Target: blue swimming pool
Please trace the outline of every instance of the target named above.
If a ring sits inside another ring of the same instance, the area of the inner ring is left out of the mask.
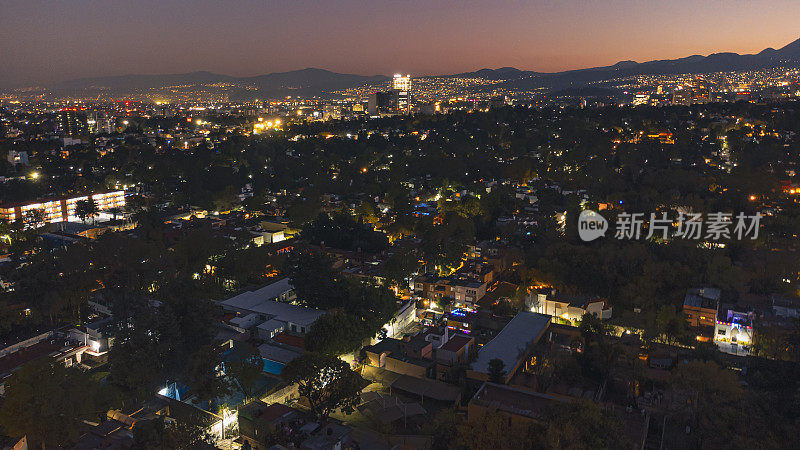
[[[272,374],[276,375],[280,375],[284,367],[284,364],[274,361],[267,359],[263,359],[263,371]]]

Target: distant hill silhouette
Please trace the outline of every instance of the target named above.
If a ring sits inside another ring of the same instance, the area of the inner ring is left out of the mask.
[[[83,91],[111,92],[121,94],[135,90],[157,88],[180,85],[199,85],[226,82],[258,87],[258,95],[266,97],[278,97],[288,95],[315,95],[330,91],[349,88],[368,82],[390,80],[385,76],[367,76],[339,73],[317,68],[306,68],[306,69],[248,77],[236,77],[203,71],[181,74],[154,75],[144,74],[85,78],[74,79],[54,84],[49,88],[58,93],[77,93]]]
[[[633,61],[621,61],[611,66],[590,68],[551,73],[527,71],[506,67],[498,69],[483,69],[473,72],[459,74],[454,76],[478,76],[489,79],[498,79],[507,80],[508,84],[519,87],[545,86],[558,89],[584,85],[589,82],[634,75],[659,75],[689,73],[703,73],[760,69],[774,67],[785,64],[800,65],[800,39],[777,50],[768,48],[756,54],[716,53],[706,56],[696,55],[670,60],[657,60],[640,63]]]
[[[190,73],[178,74],[150,75],[128,75],[101,77],[79,78],[57,83],[51,87],[57,89],[86,89],[90,88],[111,89],[143,89],[155,87],[161,87],[185,84],[205,84],[229,81],[235,79],[229,76],[203,71]]]
[[[590,82],[626,76],[689,73],[702,73],[759,69],[774,67],[786,64],[800,66],[800,39],[778,49],[767,48],[757,54],[717,53],[706,56],[696,55],[670,60],[657,60],[639,63],[634,61],[621,61],[613,65],[551,73],[522,70],[512,67],[493,69],[484,68],[473,72],[441,76],[446,77],[478,77],[495,80],[503,80],[508,87],[526,88],[545,87],[558,90],[584,86]],[[289,95],[316,95],[357,86],[369,82],[388,82],[389,78],[381,75],[371,76],[338,73],[317,68],[306,69],[248,77],[236,77],[203,71],[181,74],[153,75],[128,75],[104,77],[82,78],[57,83],[49,87],[53,93],[87,94],[93,92],[104,92],[124,94],[130,91],[179,85],[195,85],[228,82],[250,87],[256,87],[257,91],[243,90],[239,93],[243,96],[259,96],[263,98],[274,98]]]

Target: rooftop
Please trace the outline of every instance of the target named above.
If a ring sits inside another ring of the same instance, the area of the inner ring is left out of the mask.
[[[716,309],[721,293],[720,289],[704,287],[706,288],[701,288],[689,289],[685,297],[684,304],[686,306],[691,306],[701,308]]]
[[[272,339],[277,342],[303,350],[305,349],[305,340],[302,336],[298,336],[282,332],[273,337]]]
[[[254,291],[247,291],[223,301],[223,305],[227,305],[239,309],[250,309],[266,300],[270,300],[276,298],[285,293],[294,290],[290,283],[289,278],[285,278],[273,283],[265,286]]]
[[[51,340],[44,340],[35,344],[4,356],[0,360],[0,374],[5,374],[13,371],[23,365],[40,358],[49,357],[55,357],[66,354],[85,346],[80,344],[66,343],[63,338],[54,338]]]
[[[421,334],[407,341],[400,340],[392,338],[386,338],[372,346],[365,348],[369,351],[378,354],[386,353],[391,358],[413,364],[427,367],[432,364],[431,360],[421,358],[410,355],[408,350],[418,353],[425,347],[433,345],[428,341],[427,342]]]
[[[259,346],[258,350],[262,358],[281,363],[287,364],[301,355],[299,351],[294,350],[280,346],[266,343]]]
[[[489,373],[489,361],[498,358],[502,360],[509,371],[517,365],[517,360],[527,351],[529,347],[537,341],[550,323],[551,316],[532,312],[522,311],[515,316],[502,330],[498,335],[481,348],[475,361],[472,365],[474,372]]]
[[[518,415],[521,415],[534,418],[538,416],[541,410],[553,401],[565,401],[554,396],[538,393],[509,386],[496,384],[487,382],[482,385],[471,401],[478,404],[495,407],[499,410]]]
[[[260,224],[261,230],[271,233],[275,233],[286,230],[287,225],[281,223],[277,223],[265,221]]]
[[[589,303],[603,301],[603,299],[597,296],[587,295],[575,295],[557,294],[552,300],[563,303],[566,303],[570,306],[585,309]]]
[[[472,338],[464,335],[456,335],[449,339],[440,349],[441,350],[452,352],[457,352],[464,347],[470,342],[472,341]]]
[[[324,311],[272,300],[280,295],[292,289],[287,278],[254,291],[249,291],[220,302],[225,309],[249,313],[256,313],[283,322],[288,322],[307,327],[311,325],[323,315]]]
[[[298,411],[284,404],[276,403],[269,405],[259,400],[255,400],[240,407],[238,412],[240,416],[243,416],[251,420],[257,420],[271,423],[280,419],[284,419],[299,417]]]

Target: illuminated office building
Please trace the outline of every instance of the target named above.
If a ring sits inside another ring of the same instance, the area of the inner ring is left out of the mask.
[[[396,105],[398,112],[405,113],[410,112],[410,102],[412,83],[410,75],[395,74],[392,80],[392,89],[395,93],[396,97]]]
[[[83,196],[37,200],[28,202],[10,203],[0,205],[0,219],[10,223],[20,219],[23,219],[33,211],[38,210],[43,213],[44,221],[49,223],[78,220],[76,213],[78,201],[92,199],[96,206],[98,211],[107,211],[113,208],[124,208],[125,204],[124,190],[95,193]]]

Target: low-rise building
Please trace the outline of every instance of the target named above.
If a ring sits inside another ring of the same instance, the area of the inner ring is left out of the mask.
[[[99,192],[81,196],[42,199],[25,202],[9,203],[0,205],[0,219],[9,222],[21,220],[34,211],[41,211],[45,222],[51,223],[67,221],[75,221],[79,220],[76,214],[78,202],[91,199],[95,204],[98,211],[106,211],[116,208],[124,208],[125,204],[124,190]]]
[[[461,278],[453,276],[444,278],[429,274],[415,279],[415,289],[420,296],[431,301],[437,301],[443,298],[452,298],[454,302],[457,306],[475,307],[479,301],[486,293],[486,282],[473,280],[468,278]]]
[[[330,420],[323,426],[307,417],[303,412],[279,403],[268,405],[260,400],[255,400],[239,408],[238,413],[239,432],[241,439],[249,444],[250,448],[263,450],[268,449],[285,448],[274,443],[279,438],[289,441],[301,442],[299,448],[306,450],[338,450],[352,448],[353,441],[351,428],[334,420]]]
[[[591,314],[603,320],[612,318],[612,308],[607,299],[598,296],[553,294],[549,295],[545,294],[538,294],[538,301],[537,305],[533,310],[541,314],[546,314],[552,316],[554,321],[566,321],[572,324],[579,323],[585,313]]]
[[[687,320],[692,327],[714,327],[721,291],[715,288],[704,287],[704,288],[689,289],[685,297],[683,307],[683,312],[687,315]]]
[[[423,335],[418,335],[401,339],[387,338],[374,345],[365,348],[368,365],[401,374],[409,375],[421,378],[432,377],[435,365],[432,359],[433,347],[432,343],[426,340]]]
[[[749,355],[753,341],[753,324],[754,314],[751,312],[743,312],[737,311],[732,307],[722,307],[716,317],[714,333],[714,342],[721,351],[732,354],[741,355]]]
[[[774,294],[771,296],[772,308],[772,313],[777,317],[791,319],[800,318],[800,299],[793,297],[788,297]]]
[[[32,344],[18,348],[0,358],[0,395],[5,395],[5,383],[20,367],[34,361],[48,359],[54,364],[62,364],[67,367],[81,364],[84,353],[92,347],[81,342],[75,341],[59,334],[53,334],[50,338],[39,341],[31,340]]]
[[[475,347],[475,340],[472,336],[461,334],[454,334],[449,340],[434,351],[437,364],[436,370],[438,380],[445,380],[452,368],[461,364],[466,364],[469,359],[470,350]]]
[[[480,423],[487,414],[497,413],[508,417],[509,422],[526,425],[537,420],[548,406],[555,402],[565,402],[565,399],[510,386],[485,382],[469,402],[467,410],[468,421],[474,423]]]
[[[269,339],[280,333],[285,331],[302,335],[306,334],[310,328],[326,311],[286,303],[293,295],[293,290],[288,279],[284,279],[254,291],[248,291],[223,301],[219,302],[224,310],[237,313],[237,317],[229,320],[229,324],[242,330],[252,332],[255,327],[258,338]]]
[[[258,399],[238,408],[238,422],[240,437],[254,449],[266,449],[273,445],[272,440],[285,424],[289,424],[302,418],[302,413],[288,406],[278,403],[268,405]]]
[[[253,231],[263,237],[261,244],[274,243],[280,242],[286,240],[285,232],[287,228],[286,224],[264,221],[260,225],[258,229],[254,229]]]
[[[456,308],[445,315],[446,319],[446,327],[451,330],[458,331],[469,334],[474,330],[478,317],[476,312],[460,308]]]
[[[21,151],[9,150],[7,155],[7,159],[9,163],[15,166],[19,164],[27,166],[29,164],[29,160],[27,151]]]
[[[527,311],[521,311],[503,328],[501,332],[479,350],[477,358],[471,365],[471,369],[467,371],[467,377],[481,381],[489,381],[490,361],[498,359],[503,362],[505,372],[504,383],[508,383],[519,371],[528,369],[532,366],[531,359],[534,347],[545,333],[551,321],[551,316]]]

